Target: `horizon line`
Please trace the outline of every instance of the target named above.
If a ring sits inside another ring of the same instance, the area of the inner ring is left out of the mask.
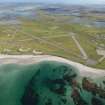
[[[59,4],[70,5],[74,5],[72,4],[77,5],[105,5],[105,3],[56,3],[46,2],[42,2],[30,1],[5,1],[7,2],[3,1],[0,1],[0,3],[32,3],[45,4]]]

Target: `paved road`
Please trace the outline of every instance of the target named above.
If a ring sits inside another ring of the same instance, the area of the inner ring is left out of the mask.
[[[71,36],[75,43],[79,49],[81,53],[82,54],[84,59],[88,59],[88,57],[86,53],[76,38],[75,35],[73,35]]]
[[[81,59],[79,55],[78,55],[74,52],[71,50],[69,50],[60,45],[58,45],[58,44],[53,42],[53,43],[50,42],[43,38],[38,37],[30,33],[28,33],[21,29],[21,30],[16,29],[18,28],[12,27],[9,29],[7,30],[13,30],[15,32],[20,32],[25,35],[26,35],[35,40],[38,40],[52,46],[64,51],[64,52],[74,55],[76,57],[80,58]]]
[[[65,37],[69,35],[57,35],[59,36],[55,35],[57,36],[46,36],[41,38],[47,38],[45,39],[50,38],[54,38]]]
[[[103,61],[105,58],[105,56],[104,56],[99,59],[99,63]]]

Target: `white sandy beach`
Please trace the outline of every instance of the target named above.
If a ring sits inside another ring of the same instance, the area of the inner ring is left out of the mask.
[[[79,70],[81,76],[87,76],[87,77],[89,76],[94,77],[98,77],[96,76],[101,77],[105,77],[105,70],[97,69],[85,66],[85,65],[71,61],[60,57],[48,55],[36,55],[38,56],[30,55],[0,55],[0,65],[5,64],[12,64],[10,63],[19,64],[25,65],[28,64],[32,64],[37,63],[43,61],[56,61],[65,63],[69,64],[73,66]]]

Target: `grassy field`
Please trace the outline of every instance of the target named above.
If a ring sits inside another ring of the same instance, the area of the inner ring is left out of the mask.
[[[68,19],[72,19],[74,17],[66,16],[53,16],[44,14],[40,12],[40,14],[37,20],[20,19],[21,23],[20,25],[0,25],[0,53],[3,54],[36,54],[32,52],[34,51],[34,50],[38,52],[42,52],[42,54],[49,54],[59,56],[78,62],[94,67],[105,69],[105,60],[104,60],[100,63],[98,63],[98,60],[103,56],[98,55],[96,51],[97,47],[98,47],[103,44],[104,46],[105,44],[105,39],[101,38],[102,39],[97,38],[97,34],[99,36],[105,34],[105,30],[102,28],[89,27],[79,24],[73,24],[66,22]],[[88,59],[83,59],[83,57],[80,50],[76,44],[73,40],[71,36],[73,35],[74,33],[77,40],[88,56]],[[88,61],[90,61],[88,60],[96,62],[93,64],[89,64]],[[21,48],[22,50],[22,51],[20,50]]]

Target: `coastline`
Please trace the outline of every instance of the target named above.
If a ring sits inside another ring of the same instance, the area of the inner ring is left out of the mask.
[[[31,55],[0,55],[0,65],[5,64],[19,64],[21,65],[34,64],[44,61],[55,61],[63,63],[66,63],[76,68],[78,69],[76,70],[79,70],[81,76],[85,76],[90,77],[90,76],[93,77],[98,77],[96,76],[101,77],[105,77],[105,69],[98,69],[89,67],[79,63],[68,60],[60,57],[49,55],[35,55],[37,56]]]

